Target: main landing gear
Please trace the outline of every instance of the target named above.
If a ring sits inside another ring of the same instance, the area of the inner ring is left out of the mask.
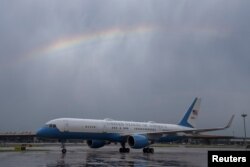
[[[62,141],[61,146],[62,150],[61,150],[64,155],[67,151],[65,147],[65,143],[63,142]]]
[[[125,147],[125,143],[121,143],[121,147],[122,146],[119,150],[120,153],[129,153],[130,151],[130,149]]]
[[[145,147],[147,148],[143,148],[143,153],[152,153],[153,155],[154,151],[154,148],[153,148]]]

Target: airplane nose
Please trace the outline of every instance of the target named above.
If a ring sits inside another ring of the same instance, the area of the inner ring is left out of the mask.
[[[36,136],[39,137],[43,137],[44,135],[44,128],[40,128],[36,133]]]
[[[59,134],[60,136],[60,133],[58,129],[57,128],[53,128],[43,127],[36,132],[36,136],[42,138],[54,138],[58,137]]]

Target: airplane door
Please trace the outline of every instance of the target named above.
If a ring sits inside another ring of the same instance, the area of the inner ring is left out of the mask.
[[[103,133],[107,133],[107,127],[108,129],[107,125],[108,126],[106,122],[105,122],[103,126]]]
[[[68,132],[69,130],[69,124],[67,120],[65,120],[63,121],[64,125],[64,132]]]

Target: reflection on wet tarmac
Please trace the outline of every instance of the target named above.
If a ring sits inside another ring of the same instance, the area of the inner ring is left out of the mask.
[[[119,151],[106,149],[104,150],[91,150],[80,152],[71,151],[64,155],[57,152],[58,157],[54,162],[50,162],[45,165],[48,167],[79,167],[77,166],[84,167],[90,167],[113,166],[119,166],[142,167],[165,166],[187,166],[185,167],[192,166],[192,167],[199,166],[206,166],[206,156],[207,151],[183,151],[183,148],[178,148],[173,151],[173,147],[168,151],[169,148],[159,148],[159,151],[154,154],[144,154],[138,151],[127,154],[128,153],[121,154],[117,152]],[[48,153],[50,154],[56,154],[55,153]]]
[[[36,166],[41,167],[100,167],[119,166],[128,167],[126,166],[135,167],[143,167],[166,166],[177,167],[181,166],[190,167],[203,167],[207,166],[207,151],[212,149],[206,148],[197,148],[175,147],[157,147],[154,154],[145,154],[140,150],[133,150],[129,153],[124,153],[122,154],[118,152],[119,147],[115,146],[110,146],[104,147],[100,149],[91,149],[85,146],[73,146],[67,147],[69,151],[65,155],[60,152],[60,148],[56,146],[48,146],[50,147],[30,148],[31,149],[35,149],[22,152],[14,152],[12,151],[0,152],[0,166],[7,167],[23,166],[28,167],[32,167]]]

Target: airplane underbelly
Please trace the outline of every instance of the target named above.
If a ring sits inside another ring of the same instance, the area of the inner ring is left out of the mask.
[[[169,135],[167,136],[161,137],[158,142],[172,142],[181,140],[185,138],[186,137],[173,135]]]

